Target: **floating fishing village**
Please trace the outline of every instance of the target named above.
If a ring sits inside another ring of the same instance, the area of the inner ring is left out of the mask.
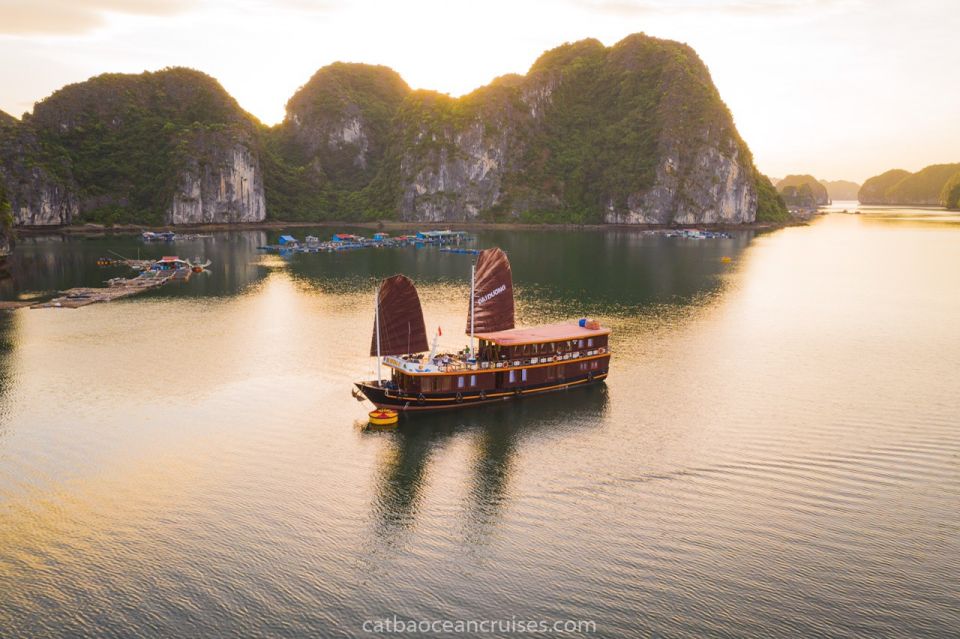
[[[60,291],[51,298],[44,300],[20,300],[0,301],[0,311],[27,307],[36,309],[47,308],[75,309],[97,303],[123,299],[173,283],[187,283],[193,275],[206,272],[211,265],[211,261],[196,257],[191,261],[172,254],[152,259],[131,258],[117,254],[110,257],[99,257],[95,265],[102,267],[126,267],[137,274],[130,277],[113,277],[106,280],[103,287],[76,287]],[[290,234],[281,234],[275,243],[258,246],[258,250],[288,258],[296,254],[327,253],[365,249],[398,248],[435,248],[445,253],[479,256],[482,250],[473,247],[477,238],[466,231],[446,229],[421,231],[393,236],[380,230],[369,237],[343,232],[333,233],[328,241],[309,234],[302,240]],[[139,238],[147,245],[169,244],[215,238],[213,234],[181,233],[173,231],[142,231]],[[660,235],[664,237],[692,240],[727,239],[733,236],[726,232],[695,229],[655,229],[642,231],[642,235]]]
[[[444,231],[422,231],[412,235],[402,235],[393,237],[383,232],[376,232],[372,238],[346,233],[334,233],[329,241],[323,241],[314,236],[308,236],[302,241],[291,235],[281,235],[277,244],[261,246],[261,250],[275,252],[282,255],[288,255],[296,253],[309,253],[330,252],[368,248],[407,247],[439,246],[446,247],[474,242],[475,238],[464,231],[442,230]]]
[[[124,265],[140,273],[132,278],[115,277],[105,281],[109,286],[101,288],[79,287],[66,290],[51,300],[30,305],[31,308],[78,308],[96,303],[116,300],[157,288],[171,282],[185,282],[194,274],[204,272],[211,262],[200,263],[182,259],[177,256],[165,256],[156,261],[123,259],[119,260],[98,260],[98,265],[107,266]]]

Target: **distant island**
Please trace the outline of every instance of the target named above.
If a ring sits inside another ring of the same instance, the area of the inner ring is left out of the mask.
[[[941,193],[941,205],[952,210],[960,210],[960,172],[957,172],[944,186]]]
[[[832,180],[817,179],[809,175],[790,175],[785,178],[771,178],[771,181],[783,196],[784,191],[789,189],[788,195],[783,197],[790,199],[787,203],[797,206],[813,208],[827,204],[835,200],[856,200],[860,186],[855,182],[844,180]],[[804,183],[809,186],[809,192],[801,192]]]
[[[818,181],[827,189],[828,196],[831,201],[842,200],[857,200],[860,185],[855,182],[844,180],[821,180]]]
[[[820,206],[829,204],[830,200],[826,187],[811,175],[788,175],[777,183],[776,188],[788,207],[806,209],[815,209]]]
[[[215,79],[192,69],[174,68],[134,75],[104,74],[63,88],[35,105],[21,120],[0,113],[0,180],[11,208],[12,224],[30,226],[133,223],[147,225],[292,221],[529,222],[651,224],[745,223],[789,220],[786,207],[769,180],[760,174],[702,60],[685,44],[636,34],[608,48],[594,39],[566,44],[543,54],[525,75],[505,75],[461,98],[410,88],[396,72],[383,66],[337,63],[322,68],[288,101],[285,121],[268,128],[242,109]]]
[[[957,208],[960,195],[957,191],[957,186],[960,182],[960,163],[931,165],[915,173],[900,169],[894,169],[873,177],[865,181],[858,194],[858,198],[862,204],[885,205],[943,206],[950,208]]]

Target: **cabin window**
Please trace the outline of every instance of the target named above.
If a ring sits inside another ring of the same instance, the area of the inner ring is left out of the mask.
[[[521,369],[521,380],[524,382],[528,381],[527,380],[527,369],[523,368],[525,369]]]
[[[516,379],[516,375],[515,377],[516,371],[514,370],[510,370],[509,373],[509,383],[515,383]]]
[[[579,339],[579,348],[584,348],[585,346],[585,340],[581,339],[580,341]]]
[[[477,378],[475,374],[470,375],[470,386],[472,387],[476,387],[477,383]]]
[[[465,380],[464,376],[459,376],[458,379],[457,387],[462,389],[464,386]]]
[[[592,338],[588,338],[587,342],[587,346],[589,347],[593,347],[594,343],[594,339]]]

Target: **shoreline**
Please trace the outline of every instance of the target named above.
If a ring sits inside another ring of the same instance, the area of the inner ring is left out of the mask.
[[[131,234],[148,231],[201,232],[211,232],[290,229],[295,228],[324,228],[341,227],[380,230],[410,230],[414,229],[435,230],[550,230],[591,231],[608,229],[645,231],[656,230],[699,229],[710,231],[740,231],[744,230],[769,231],[792,226],[801,226],[808,223],[802,220],[793,220],[786,222],[757,222],[741,224],[722,223],[681,225],[663,224],[588,224],[497,222],[423,222],[387,220],[373,222],[343,221],[294,221],[290,222],[272,220],[261,222],[155,226],[132,224],[123,224],[108,226],[93,224],[58,226],[26,226],[14,227],[14,233],[29,236],[57,234],[64,235]]]

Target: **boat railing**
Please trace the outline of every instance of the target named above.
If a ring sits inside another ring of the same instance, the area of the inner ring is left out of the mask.
[[[454,373],[462,371],[479,371],[521,367],[573,361],[605,354],[609,352],[606,347],[598,347],[593,349],[548,355],[542,355],[497,361],[487,361],[473,362],[460,359],[453,359],[447,362],[437,361],[430,362],[423,366],[417,366],[418,360],[395,357],[384,357],[385,363],[410,372],[427,372]]]
[[[474,366],[473,370],[483,370],[505,368],[515,368],[536,365],[540,365],[552,363],[559,363],[587,358],[607,353],[607,347],[598,347],[594,349],[589,349],[564,353],[557,353],[550,355],[542,355],[512,359],[508,359],[496,362],[480,362]]]

